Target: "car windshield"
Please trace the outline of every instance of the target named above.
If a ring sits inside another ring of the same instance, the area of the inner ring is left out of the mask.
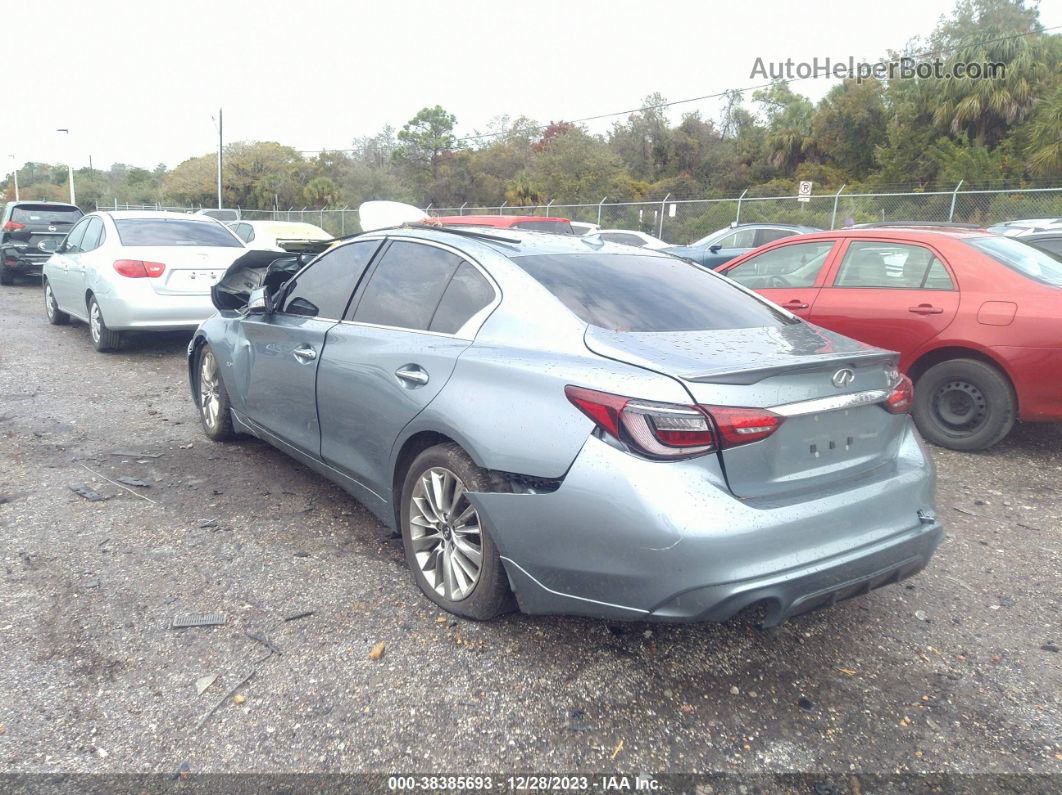
[[[716,240],[734,231],[733,228],[728,227],[718,230],[690,244],[691,247],[699,247],[709,245]]]
[[[222,247],[242,247],[241,241],[225,228],[214,222],[164,219],[157,218],[149,219],[118,219],[115,223],[122,244],[128,246],[199,246]]]
[[[1005,266],[1039,282],[1053,286],[1062,286],[1062,259],[1048,252],[1012,238],[1002,237],[981,237],[965,240],[967,244],[986,254]]]
[[[83,212],[75,207],[58,207],[43,205],[22,205],[12,208],[11,221],[22,223],[65,223],[72,224],[83,216]]]
[[[640,332],[665,332],[766,327],[778,327],[794,321],[764,301],[750,295],[725,279],[678,258],[667,256],[593,253],[516,256],[513,261],[546,288],[585,323],[615,331]]]

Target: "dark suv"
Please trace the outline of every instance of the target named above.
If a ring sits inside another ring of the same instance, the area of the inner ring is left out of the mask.
[[[16,275],[40,274],[43,264],[62,241],[73,226],[84,214],[76,205],[58,202],[15,201],[5,204],[0,224],[0,285],[12,285]]]

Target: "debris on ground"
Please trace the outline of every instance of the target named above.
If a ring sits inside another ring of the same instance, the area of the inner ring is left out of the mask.
[[[379,660],[384,656],[386,644],[383,641],[374,645],[369,653],[368,658],[371,660]]]
[[[815,707],[815,703],[809,699],[805,697],[801,697],[798,702],[798,706],[803,710],[807,712],[812,711]]]
[[[247,697],[243,694],[237,694],[233,696],[232,700],[234,704],[239,705],[245,703]]]
[[[621,739],[614,749],[611,755],[611,759],[614,761],[622,750],[624,745],[624,740]]]
[[[925,611],[921,610],[916,610],[914,613],[915,618],[919,620],[924,622],[928,620]]]
[[[70,490],[87,500],[94,502],[107,500],[108,498],[86,485],[82,484],[75,484],[67,486]]]
[[[199,522],[198,527],[202,529],[215,528],[218,526],[218,521],[215,519],[206,519]]]
[[[263,634],[259,634],[248,632],[244,632],[245,636],[261,644],[267,648],[270,654],[267,657],[273,654],[281,655],[282,651],[278,648]]]
[[[315,614],[315,610],[309,610],[292,613],[284,617],[284,621],[286,622],[298,620],[312,616]]]
[[[193,627],[224,625],[228,619],[224,613],[216,612],[212,613],[186,614],[175,616],[172,621],[170,629]]]
[[[126,458],[155,459],[162,457],[162,454],[158,454],[142,452],[122,451],[112,451],[109,455]]]
[[[141,479],[129,476],[120,476],[116,478],[117,482],[127,485],[142,488],[147,488],[151,487],[151,484]]]
[[[195,683],[197,694],[201,696],[218,678],[218,674],[214,674],[208,675],[198,678]]]

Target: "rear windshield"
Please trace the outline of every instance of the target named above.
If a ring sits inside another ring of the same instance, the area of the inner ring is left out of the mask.
[[[574,232],[569,222],[565,221],[520,221],[513,224],[515,228],[531,231],[546,232],[554,234],[567,235],[574,235]]]
[[[213,222],[185,220],[155,219],[118,219],[115,223],[122,244],[129,246],[189,246],[242,247],[242,243],[225,228]]]
[[[1003,237],[981,237],[964,240],[967,244],[986,254],[1005,266],[1039,282],[1053,286],[1062,286],[1062,259],[1048,252],[1013,238]]]
[[[725,279],[675,257],[627,254],[588,253],[521,256],[511,260],[547,289],[585,323],[611,330],[631,332],[663,332],[768,327],[777,327],[794,321],[765,302],[746,293]]]
[[[83,212],[75,207],[65,208],[43,205],[20,205],[12,209],[11,221],[22,223],[74,223],[83,216]]]

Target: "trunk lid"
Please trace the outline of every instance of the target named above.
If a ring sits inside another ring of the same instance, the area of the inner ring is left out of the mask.
[[[780,428],[764,440],[722,450],[719,455],[732,493],[743,498],[779,497],[800,491],[833,486],[862,476],[894,461],[907,421],[906,415],[892,415],[877,404],[887,396],[894,382],[897,355],[802,322],[775,327],[679,332],[616,332],[589,326],[585,338],[588,349],[600,355],[678,378],[698,405],[765,408],[785,416]],[[842,370],[851,372],[836,385],[833,377]]]
[[[246,248],[198,246],[138,246],[122,248],[120,258],[163,263],[166,267],[161,277],[150,279],[153,290],[160,295],[207,295],[235,259],[247,252]]]

